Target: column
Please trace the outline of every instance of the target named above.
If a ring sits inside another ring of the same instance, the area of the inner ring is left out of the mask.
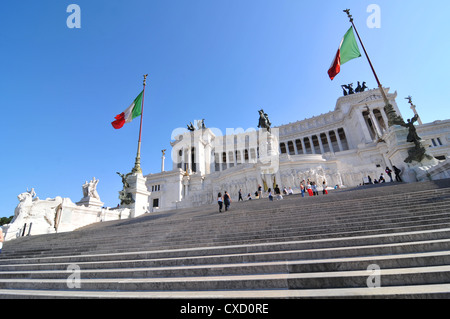
[[[384,109],[384,107],[383,107],[379,109],[382,116],[384,122],[387,129],[389,128],[388,119]]]
[[[329,135],[329,131],[327,131],[325,132],[327,140],[330,150],[330,151],[334,153],[334,150],[332,145],[330,136]]]
[[[301,141],[302,146],[303,154],[307,154],[306,151],[305,142],[304,144],[304,139],[302,136]]]
[[[338,129],[336,129],[334,130],[337,141],[338,142],[339,150],[340,151],[342,152],[343,151],[343,147],[338,133]]]
[[[310,146],[311,148],[312,154],[316,154],[314,147],[313,140],[312,141],[312,136],[309,136],[308,138],[310,142]]]
[[[364,135],[365,142],[371,142],[372,140],[371,134],[370,133],[370,129],[364,118],[363,112],[357,112],[360,114],[356,117],[358,117],[358,120],[361,126],[362,132]],[[370,115],[370,111],[369,114]],[[370,118],[370,116],[368,117]]]
[[[382,133],[381,127],[379,125],[378,121],[375,116],[372,109],[371,111],[369,108],[369,117],[373,123],[375,127],[376,135],[377,133],[378,137],[381,137]]]
[[[318,137],[319,146],[321,151],[321,154],[324,154],[325,153],[322,142],[321,138],[321,134],[319,133],[317,137]]]
[[[294,154],[297,155],[298,153],[297,147],[295,139],[293,140]]]

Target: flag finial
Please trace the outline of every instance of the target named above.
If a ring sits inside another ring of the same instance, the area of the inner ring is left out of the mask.
[[[348,14],[347,15],[350,20],[350,22],[353,22],[353,18],[351,14],[350,13],[350,9],[346,9],[342,11]]]
[[[144,78],[143,85],[146,86],[146,81],[148,74],[143,75]]]

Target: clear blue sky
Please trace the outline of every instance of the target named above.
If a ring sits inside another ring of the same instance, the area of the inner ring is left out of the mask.
[[[142,152],[142,166],[145,174],[160,172],[161,149],[170,149],[171,131],[203,117],[207,126],[217,128],[225,132],[226,128],[254,128],[257,124],[259,108],[263,108],[276,126],[332,111],[341,92],[340,84],[364,81],[372,88],[377,86],[364,57],[343,65],[341,74],[332,82],[327,76],[327,70],[349,23],[342,9],[351,8],[357,26],[383,85],[399,93],[397,102],[404,117],[413,117],[405,97],[411,94],[424,122],[450,118],[449,59],[450,48],[449,1],[350,0],[345,1],[255,0],[173,0],[167,1],[145,0],[109,1],[104,0],[36,1],[3,0],[0,10],[0,104],[2,113],[1,148],[2,187],[0,194],[0,217],[12,215],[18,202],[17,195],[33,187],[40,198],[69,197],[74,203],[82,198],[82,184],[93,177],[100,180],[97,190],[106,206],[116,206],[122,183],[116,172],[127,173],[133,168],[140,122],[136,120],[119,130],[114,130],[110,122],[131,103],[142,88],[142,74],[149,73],[145,101]],[[68,29],[66,7],[73,2],[81,7],[81,29]],[[377,3],[381,9],[381,29],[367,28],[367,5]],[[170,169],[172,165],[169,156],[165,167]]]

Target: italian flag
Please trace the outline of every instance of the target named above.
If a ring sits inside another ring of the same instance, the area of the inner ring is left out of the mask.
[[[111,122],[112,126],[116,129],[119,129],[123,127],[125,123],[129,123],[135,118],[141,115],[142,113],[142,108],[143,90],[136,98],[133,102],[126,110],[115,117],[115,121]]]
[[[351,27],[344,36],[342,40],[339,48],[330,68],[327,73],[332,81],[336,76],[336,75],[340,73],[340,66],[349,61],[353,59],[361,57],[361,54],[358,47],[355,36],[353,32],[353,27]]]

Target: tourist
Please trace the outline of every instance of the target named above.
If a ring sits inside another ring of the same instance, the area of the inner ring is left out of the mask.
[[[305,197],[305,187],[304,182],[306,181],[302,180],[300,184],[301,196],[304,197]]]
[[[252,200],[251,193],[248,193],[247,198],[248,200]]]
[[[1,253],[4,240],[3,232],[2,231],[1,226],[0,229],[0,253]]]
[[[239,197],[238,201],[241,201],[242,200],[243,202],[242,191],[240,188],[238,193]]]
[[[284,195],[288,195],[288,191],[286,187],[284,187],[283,192]]]
[[[401,172],[401,170],[395,166],[393,166],[393,167],[395,174],[395,178],[397,182],[402,182],[402,180],[400,176]]]
[[[370,184],[374,184],[372,182],[372,180],[370,176],[367,176],[368,180],[369,185]]]
[[[224,198],[225,211],[228,211],[229,208],[231,203],[231,198],[227,192],[226,190],[224,193],[224,195],[223,200]]]
[[[258,196],[260,200],[262,197],[262,186],[260,185],[258,185]]]
[[[284,199],[283,198],[281,194],[280,187],[279,189],[278,184],[276,184],[276,188],[275,186],[274,190],[277,197],[277,201],[278,200]]]
[[[271,188],[269,188],[268,191],[268,197],[270,201],[273,201],[273,196],[271,190]]]
[[[306,187],[307,193],[308,191],[309,196],[314,196],[312,189],[312,187],[309,181],[308,180]]]
[[[327,189],[327,185],[325,181],[323,181],[323,195],[328,194]]]
[[[311,182],[311,188],[314,196],[319,195],[317,188],[317,186],[315,182]]]
[[[392,175],[392,170],[388,168],[390,167],[386,167],[385,171],[390,178],[390,182],[393,182]]]
[[[294,194],[292,189],[293,188],[289,187],[288,192],[289,195],[293,195]]]
[[[218,202],[219,208],[219,212],[223,211],[222,210],[223,204],[223,198],[221,193],[219,191],[217,200]]]
[[[380,183],[385,183],[386,182],[384,178],[383,174],[382,172],[378,181]]]

